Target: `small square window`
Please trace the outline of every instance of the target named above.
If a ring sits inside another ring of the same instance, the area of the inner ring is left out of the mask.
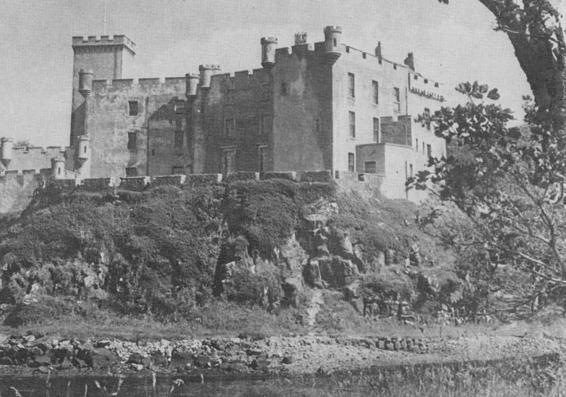
[[[129,114],[131,116],[137,116],[139,112],[139,106],[138,101],[130,101],[128,102]]]
[[[176,101],[174,107],[175,113],[180,114],[184,113],[185,109],[185,102],[181,100],[177,100],[179,101]]]
[[[185,173],[185,168],[182,166],[173,166],[172,169],[172,174],[177,175],[184,175]]]
[[[377,168],[376,161],[366,161],[364,164],[364,172],[367,173],[377,173]]]
[[[135,167],[126,167],[126,176],[129,177],[134,177],[138,175],[137,168]]]

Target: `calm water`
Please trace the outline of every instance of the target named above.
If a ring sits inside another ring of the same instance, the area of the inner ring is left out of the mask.
[[[51,384],[47,387],[45,378],[0,378],[0,397],[16,396],[11,386],[16,387],[22,397],[66,397],[83,396],[94,397],[115,395],[119,397],[206,396],[228,396],[232,397],[275,396],[359,396],[377,395],[377,391],[370,385],[341,386],[339,381],[332,381],[327,378],[298,380],[281,379],[231,380],[217,380],[202,383],[196,379],[186,379],[183,384],[174,385],[175,378],[158,378],[154,389],[152,385],[152,378],[126,378],[118,391],[118,378],[83,378],[79,377],[50,379]],[[97,387],[95,379],[102,388],[106,388],[106,392]]]
[[[295,397],[342,396],[416,396],[424,397],[488,395],[502,397],[545,396],[556,387],[566,389],[566,385],[556,384],[556,376],[551,375],[559,369],[564,373],[557,353],[525,360],[502,359],[498,360],[437,363],[396,366],[376,367],[353,374],[349,372],[337,373],[325,377],[283,378],[237,378],[197,376],[187,377],[158,377],[154,380],[151,375],[124,378],[120,380],[117,376],[95,377],[91,376],[55,377],[48,380],[46,375],[34,377],[9,377],[0,375],[0,397],[14,396],[29,397],[161,397],[184,396],[224,396],[228,397],[291,396]]]

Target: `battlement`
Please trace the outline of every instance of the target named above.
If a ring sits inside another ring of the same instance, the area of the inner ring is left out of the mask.
[[[98,46],[115,46],[120,45],[124,46],[130,51],[135,54],[135,48],[136,44],[130,39],[124,35],[115,35],[113,36],[104,35],[100,36],[90,36],[86,37],[82,36],[72,36],[72,45],[73,49]]]
[[[8,172],[21,172],[25,170],[31,170],[51,167],[51,159],[65,153],[68,148],[60,146],[50,146],[46,147],[32,146],[27,146],[25,147],[11,147],[9,155],[10,162],[0,167],[0,171],[3,167]]]
[[[416,95],[435,100],[439,102],[445,102],[445,97],[440,93],[441,89],[441,83],[432,80],[424,77],[421,73],[412,73],[409,77],[409,92]]]
[[[93,93],[108,92],[113,92],[127,90],[134,90],[138,89],[144,91],[150,91],[150,92],[168,89],[185,90],[185,76],[181,77],[162,77],[150,78],[128,79],[98,80],[93,80],[92,87]]]
[[[220,84],[224,83],[231,89],[239,90],[240,89],[245,89],[251,86],[252,84],[266,82],[268,77],[265,69],[255,69],[251,70],[243,70],[230,73],[218,74],[211,76],[211,80],[212,84]]]

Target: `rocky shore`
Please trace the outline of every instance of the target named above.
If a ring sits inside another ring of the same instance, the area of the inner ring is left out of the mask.
[[[16,336],[0,335],[0,373],[7,375],[19,375],[56,373],[67,374],[126,374],[152,372],[165,375],[202,376],[227,375],[231,374],[236,376],[273,375],[296,376],[314,374],[322,375],[365,368],[411,364],[482,360],[529,357],[560,353],[561,347],[558,341],[546,338],[530,338],[511,336],[489,336],[449,339],[420,339],[396,337],[378,337],[282,336],[271,337],[243,335],[233,338],[218,338],[146,341],[135,342],[110,339],[90,340],[62,339],[52,336],[27,334]]]

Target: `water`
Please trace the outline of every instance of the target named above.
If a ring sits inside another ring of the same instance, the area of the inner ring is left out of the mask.
[[[241,377],[216,374],[186,376],[160,376],[144,375],[124,377],[112,376],[97,377],[93,376],[49,377],[45,375],[24,377],[0,376],[0,397],[18,396],[12,387],[16,389],[22,397],[162,397],[185,396],[255,397],[264,396],[274,397],[291,396],[296,397],[341,396],[418,396],[423,397],[488,395],[501,397],[548,396],[553,389],[566,387],[566,374],[556,353],[527,359],[506,359],[479,361],[453,362],[374,367],[353,373],[348,371],[323,376],[285,377],[270,377],[263,375]]]
[[[64,397],[85,396],[92,397],[116,395],[118,397],[207,396],[245,397],[262,396],[342,396],[366,396],[374,394],[370,386],[346,387],[340,387],[337,382],[329,381],[329,379],[296,379],[276,378],[239,380],[217,379],[213,381],[201,383],[199,379],[184,379],[182,385],[179,381],[175,384],[176,378],[158,378],[154,389],[151,377],[137,378],[125,378],[118,389],[119,379],[114,377],[102,378],[85,377],[59,378],[51,379],[48,387],[45,378],[5,378],[0,380],[0,397],[17,395],[9,387],[14,386],[23,397]]]

